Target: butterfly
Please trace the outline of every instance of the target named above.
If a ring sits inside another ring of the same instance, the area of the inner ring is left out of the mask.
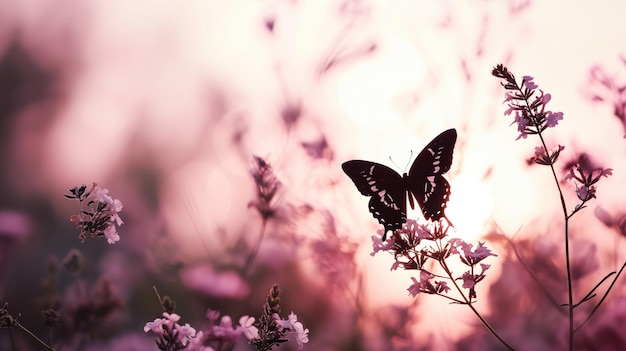
[[[433,139],[418,155],[414,161],[408,173],[404,173],[402,176],[390,168],[378,163],[362,160],[351,160],[342,164],[343,171],[348,175],[362,195],[371,197],[369,204],[369,210],[384,228],[383,242],[386,238],[387,231],[400,229],[406,221],[406,215],[407,211],[406,200],[408,192],[410,207],[414,208],[414,197],[426,219],[436,221],[442,218],[447,219],[444,212],[450,195],[450,184],[443,176],[451,167],[453,152],[457,136],[456,129],[450,129],[443,132]]]

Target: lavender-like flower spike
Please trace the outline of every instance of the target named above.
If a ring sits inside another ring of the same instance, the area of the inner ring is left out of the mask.
[[[266,220],[273,216],[275,212],[274,204],[277,193],[281,186],[281,183],[275,175],[270,164],[263,159],[257,156],[254,156],[252,161],[253,165],[250,173],[255,183],[257,194],[257,199],[249,204],[257,209],[263,219]]]
[[[520,133],[516,140],[524,139],[531,134],[538,134],[549,128],[555,127],[563,117],[563,112],[553,112],[545,108],[551,99],[551,95],[543,92],[533,80],[531,76],[523,76],[521,85],[518,85],[512,73],[509,72],[507,68],[500,64],[495,67],[491,74],[506,81],[502,83],[506,90],[504,102],[510,107],[505,112],[505,116],[514,113],[514,121],[510,124],[517,124],[518,133]]]

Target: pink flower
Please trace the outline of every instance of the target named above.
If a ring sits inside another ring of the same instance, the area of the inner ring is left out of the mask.
[[[507,82],[503,84],[506,90],[504,102],[510,107],[503,114],[508,115],[515,111],[514,121],[510,124],[517,124],[517,128],[520,133],[515,140],[524,139],[530,134],[540,134],[547,128],[553,127],[557,125],[559,120],[563,119],[563,112],[553,112],[546,109],[547,104],[551,101],[551,94],[543,92],[533,80],[532,76],[523,76],[521,85],[518,86],[513,75],[503,66],[500,65],[491,72],[494,76],[502,78]]]
[[[600,169],[600,173],[598,177],[602,176],[607,177],[611,175],[612,175],[612,169],[610,168],[606,168],[608,169]]]
[[[273,316],[276,317],[275,322],[281,328],[292,329],[293,327],[292,323],[293,321],[297,321],[297,315],[295,315],[292,311],[290,315],[289,315],[287,320],[283,320],[277,315]]]
[[[121,201],[117,199],[114,199],[111,205],[112,207],[112,211],[111,218],[112,222],[114,220],[118,226],[119,226],[124,223],[122,219],[120,217],[118,213],[123,209],[123,205]]]
[[[538,164],[545,165],[550,165],[556,162],[561,151],[564,150],[564,146],[558,145],[557,149],[552,152],[553,153],[548,154],[542,146],[535,147],[535,156],[530,159],[530,161]]]
[[[413,281],[413,284],[408,287],[410,288],[407,289],[410,295],[414,297],[420,292],[420,289],[421,283],[414,277],[409,278]]]
[[[113,244],[121,239],[120,238],[120,237],[116,230],[116,229],[115,225],[111,223],[105,230],[104,233],[105,238],[106,236],[107,241],[109,244]]]
[[[578,197],[581,201],[586,201],[590,200],[595,197],[596,190],[595,186],[591,186],[589,187],[584,185],[578,188],[577,187],[576,193]]]
[[[561,112],[554,112],[548,111],[546,114],[546,126],[549,127],[554,127],[559,123],[557,122],[563,119],[563,113]]]
[[[152,331],[154,333],[160,335],[164,335],[164,331],[163,326],[165,321],[166,320],[161,318],[157,318],[152,322],[147,322],[145,326],[144,327],[144,332]]]
[[[177,314],[175,313],[171,313],[163,312],[164,322],[163,322],[171,331],[174,327],[174,324],[179,321],[181,317]]]
[[[304,343],[308,343],[309,341],[308,335],[309,331],[308,327],[307,329],[304,328],[302,323],[301,322],[297,322],[293,324],[294,328],[294,331],[296,335],[296,340],[299,346],[299,348],[302,348]]]
[[[587,169],[580,165],[575,165],[574,167],[570,168],[569,173],[565,176],[565,180],[574,180],[576,183],[576,194],[579,199],[584,202],[588,201],[595,197],[596,189],[595,185],[603,177],[607,177],[613,174],[611,168],[604,169],[600,168],[592,169]]]
[[[533,81],[534,78],[530,76],[523,76],[522,79],[522,86],[524,86],[528,89],[532,90],[538,88],[538,84],[537,86]]]
[[[456,278],[463,281],[462,287],[469,290],[469,295],[470,299],[476,298],[476,294],[475,287],[478,282],[482,281],[485,277],[484,271],[490,268],[490,265],[481,263],[481,272],[478,274],[472,274],[473,270],[464,272],[460,278]]]
[[[504,115],[508,116],[509,115],[514,111],[518,110],[517,109],[515,105],[510,104],[508,109],[506,111],[505,109]],[[510,95],[507,95],[507,99],[509,96]],[[505,101],[507,101],[506,99]]]
[[[112,197],[108,194],[109,190],[107,189],[102,188],[98,186],[95,186],[93,191],[97,201],[99,202],[111,204],[113,201]]]
[[[380,228],[377,232],[378,235],[375,235],[371,236],[373,248],[373,251],[369,254],[373,256],[380,251],[386,251],[392,249],[394,241],[393,236],[389,238],[387,238],[387,240],[383,242],[382,240],[382,236],[386,231]]]
[[[198,332],[194,336],[189,338],[189,342],[185,349],[183,350],[188,351],[215,351],[212,347],[208,346],[204,346],[205,339],[206,339],[203,331],[196,331]]]
[[[93,183],[93,188],[85,193],[86,186],[76,187],[70,189],[70,194],[64,196],[69,199],[77,199],[81,204],[81,210],[80,214],[70,217],[70,220],[75,223],[77,228],[80,230],[79,239],[83,242],[88,235],[95,237],[100,237],[105,236],[109,244],[113,244],[121,239],[116,230],[115,225],[119,226],[124,223],[118,213],[123,209],[123,205],[120,200],[112,198],[108,193],[108,189],[101,188],[97,183]],[[86,204],[87,208],[84,208]]]
[[[440,282],[438,280],[437,285],[437,290],[446,293],[451,289],[444,280]]]
[[[431,240],[435,237],[434,236],[431,229],[426,225],[419,223],[415,220],[411,219],[407,219],[406,223],[402,227],[400,230],[402,234],[405,234],[409,240],[410,243],[419,243],[422,239]]]
[[[512,125],[516,123],[518,124],[517,128],[520,133],[520,135],[515,139],[518,140],[521,138],[526,139],[527,135],[527,127],[530,121],[531,120],[523,116],[520,112],[521,111],[516,111],[515,115],[514,120],[511,124]]]
[[[473,266],[477,264],[486,258],[490,256],[498,256],[486,247],[484,242],[480,242],[477,248],[472,252],[472,244],[467,243],[461,239],[455,238],[450,240],[451,248],[451,253],[455,254],[459,254],[462,262],[469,266]]]
[[[537,98],[543,106],[544,109],[546,104],[551,101],[551,94],[548,93],[544,94],[545,93],[541,90],[539,90],[540,92],[540,96]]]
[[[255,339],[259,336],[258,332],[258,328],[257,328],[253,325],[255,321],[255,318],[250,316],[244,315],[239,320],[240,327],[243,333],[249,341],[250,340]]]
[[[232,320],[230,316],[224,315],[221,319],[219,325],[212,326],[212,331],[214,335],[230,342],[235,343],[238,338],[242,333],[244,331],[238,328],[234,329],[232,325]]]
[[[463,285],[462,283],[463,288],[468,289],[472,289],[474,288],[476,283],[475,278],[473,275],[471,275],[469,271],[464,272],[461,278],[458,278],[463,281]]]
[[[178,341],[185,347],[196,334],[196,330],[187,323],[183,326],[181,326],[177,324],[174,326],[177,333]]]
[[[297,316],[295,313],[291,312],[287,320],[283,320],[277,315],[275,315],[275,322],[279,327],[281,329],[288,329],[292,333],[296,335],[296,340],[300,348],[302,347],[304,343],[308,343],[309,339],[308,337],[309,329],[307,328],[305,329],[302,323],[297,320]]]
[[[435,294],[436,290],[432,283],[429,281],[434,278],[434,275],[426,271],[422,270],[420,272],[420,279],[418,282],[416,278],[411,277],[413,284],[408,288],[409,294],[415,297],[418,293],[422,292],[430,294]]]

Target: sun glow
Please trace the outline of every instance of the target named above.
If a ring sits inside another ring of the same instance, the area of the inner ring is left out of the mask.
[[[462,236],[464,240],[472,240],[479,237],[483,232],[484,225],[491,213],[493,206],[493,198],[488,187],[478,179],[472,176],[461,174],[450,181],[452,190],[446,211],[447,216],[454,225],[456,229],[456,233],[451,234]]]

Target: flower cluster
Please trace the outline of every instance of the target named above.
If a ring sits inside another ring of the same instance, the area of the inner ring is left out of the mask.
[[[219,318],[219,312],[208,309],[206,315],[209,322],[209,327],[204,331],[198,331],[187,323],[181,326],[178,322],[181,318],[179,314],[173,313],[163,312],[163,318],[158,318],[151,322],[146,323],[144,327],[144,332],[153,331],[158,337],[156,343],[160,350],[210,351],[217,350],[231,350],[241,335],[245,335],[249,340],[258,337],[258,330],[253,325],[255,318],[243,315],[239,320],[239,326],[233,327],[231,316],[225,315]]]
[[[451,249],[451,253],[459,255],[459,257],[462,263],[470,267],[470,270],[463,273],[457,280],[462,280],[463,284],[463,288],[468,289],[470,298],[476,298],[475,285],[485,278],[485,271],[491,266],[480,262],[490,256],[497,256],[481,242],[475,250],[472,250],[472,244],[469,244],[460,239],[451,239],[449,242]],[[475,269],[477,265],[480,265],[480,271],[478,274]]]
[[[518,85],[513,74],[503,65],[499,64],[492,71],[492,75],[505,80],[502,84],[506,90],[504,102],[510,107],[503,114],[508,115],[514,112],[515,114],[512,124],[517,124],[519,135],[516,140],[523,138],[525,139],[529,134],[536,134],[541,136],[541,133],[548,128],[555,127],[563,117],[563,112],[553,112],[546,109],[546,106],[551,99],[551,95],[543,92],[533,80],[533,77],[527,76],[523,76],[521,85]],[[535,148],[535,154],[530,160],[530,162],[542,165],[553,165],[557,160],[564,147],[559,144],[551,153],[546,146],[542,138],[542,145]]]
[[[286,336],[290,335],[295,337],[298,344],[301,347],[310,340],[308,338],[309,329],[305,329],[301,322],[297,321],[297,316],[292,312],[286,320],[281,319],[280,314],[281,312],[279,295],[280,291],[278,285],[274,285],[270,290],[267,300],[263,307],[263,312],[258,321],[255,325],[258,329],[258,337],[250,340],[250,344],[255,345],[258,351],[267,351],[278,345],[287,341]]]
[[[492,70],[492,75],[505,81],[501,84],[506,88],[505,101],[509,107],[505,114],[515,111],[514,123],[517,123],[520,134],[517,139],[524,138],[529,134],[537,134],[541,142],[541,146],[535,149],[535,156],[530,160],[537,164],[546,165],[550,167],[559,192],[564,218],[565,257],[567,278],[568,302],[561,305],[567,307],[569,311],[569,350],[573,349],[575,332],[587,322],[603,302],[620,275],[626,267],[626,262],[618,272],[612,272],[608,274],[578,302],[573,300],[574,292],[574,280],[594,270],[596,266],[594,254],[595,250],[595,245],[587,245],[588,251],[583,255],[585,259],[582,267],[578,262],[582,262],[578,257],[582,251],[579,247],[576,252],[570,250],[570,238],[568,222],[575,213],[584,208],[586,203],[596,197],[596,185],[602,177],[612,176],[612,169],[593,166],[590,162],[585,162],[586,158],[581,156],[576,164],[564,167],[568,172],[564,179],[575,181],[576,195],[580,201],[569,214],[554,166],[560,153],[565,148],[560,145],[552,152],[548,151],[542,132],[548,128],[556,126],[559,120],[563,118],[562,113],[547,111],[546,106],[550,99],[550,95],[540,90],[537,94],[538,86],[534,83],[532,77],[523,76],[521,86],[517,84],[513,75],[507,68],[500,64]],[[597,296],[596,290],[613,275],[614,276],[603,296],[597,301],[585,320],[575,328],[575,322],[574,310],[585,302],[589,302]],[[602,211],[595,211],[605,224],[613,222],[610,216]],[[473,283],[471,277],[463,282],[464,287]],[[482,271],[476,277],[475,281],[481,278]],[[480,246],[475,253],[478,254],[481,250]]]
[[[491,265],[480,263],[489,256],[497,256],[481,242],[476,249],[472,250],[473,245],[458,238],[447,239],[447,232],[450,227],[440,222],[422,224],[409,218],[401,229],[395,231],[392,236],[385,242],[381,241],[382,230],[378,231],[379,236],[373,236],[373,255],[380,251],[386,251],[394,256],[395,261],[391,269],[395,270],[399,267],[409,270],[420,270],[419,280],[412,277],[413,284],[407,289],[412,296],[423,293],[443,296],[460,304],[470,304],[476,297],[475,286],[485,278],[485,272]],[[447,260],[453,256],[458,257],[459,261],[468,266],[469,270],[460,275],[455,277],[449,268]],[[455,281],[462,281],[462,287],[468,291],[468,299],[461,300],[448,296],[450,289],[450,284],[454,285],[460,293],[464,295]],[[443,270],[445,275],[436,274],[425,268],[430,260],[436,261]]]
[[[87,192],[87,187],[84,185],[70,189],[70,194],[63,195],[69,199],[74,199],[80,202],[80,210],[79,214],[71,216],[70,220],[75,223],[79,231],[79,239],[84,242],[88,236],[95,237],[105,236],[109,244],[113,244],[121,239],[117,231],[117,227],[124,223],[118,214],[122,210],[123,206],[121,201],[117,199],[113,199],[108,193],[108,189],[104,189],[93,183],[92,187]]]
[[[309,329],[304,327],[302,323],[297,320],[297,315],[292,312],[289,315],[287,320],[282,320],[279,316],[275,315],[275,323],[279,325],[279,332],[286,333],[290,334],[294,336],[300,348],[302,348],[304,343],[308,343],[309,339],[308,337]]]
[[[208,326],[205,330],[199,331],[188,324],[182,325],[178,323],[181,317],[172,311],[173,307],[168,297],[163,298],[162,305],[167,311],[162,314],[164,318],[157,318],[144,326],[144,332],[152,332],[158,336],[156,343],[160,350],[207,351],[219,350],[224,351],[232,350],[242,334],[245,336],[249,343],[256,346],[257,350],[269,350],[274,346],[287,341],[286,336],[292,334],[300,347],[309,341],[308,334],[309,330],[304,328],[303,324],[297,320],[297,315],[292,312],[285,321],[279,317],[280,310],[278,294],[280,290],[276,284],[270,292],[268,300],[264,307],[264,312],[259,321],[252,317],[245,315],[239,318],[239,326],[233,327],[231,316],[225,315],[221,316],[219,311],[208,309],[206,315]]]
[[[163,318],[158,318],[151,322],[146,323],[144,327],[144,332],[153,331],[159,338],[156,342],[160,350],[201,350],[200,348],[196,347],[202,336],[201,332],[197,334],[196,330],[187,323],[182,326],[178,323],[181,317],[177,314],[173,313],[163,312]],[[213,349],[209,349],[205,351],[212,350]]]
[[[581,206],[586,202],[595,197],[596,192],[596,188],[595,184],[604,176],[605,177],[612,175],[612,168],[607,168],[605,169],[601,168],[591,169],[584,167],[580,164],[576,164],[570,169],[568,174],[565,176],[565,180],[573,180],[576,185],[576,191],[577,197],[583,202],[577,206]]]
[[[541,146],[535,147],[535,154],[530,160],[530,162],[542,165],[550,165],[555,164],[561,151],[564,150],[564,146],[559,145],[551,152],[547,152],[545,148]]]
[[[553,112],[546,109],[547,104],[551,98],[550,94],[546,94],[533,82],[533,78],[529,76],[523,76],[521,85],[518,85],[513,74],[500,63],[492,71],[492,75],[505,80],[502,84],[506,90],[504,102],[510,107],[505,111],[505,115],[515,112],[514,123],[517,123],[520,134],[517,139],[526,138],[528,134],[536,134],[540,136],[542,145],[535,148],[535,156],[531,158],[532,162],[542,165],[554,166],[564,146],[559,145],[550,153],[541,134],[547,128],[556,126],[563,117],[562,112]],[[572,214],[583,208],[585,203],[595,197],[596,188],[595,184],[599,181],[602,176],[607,177],[613,173],[611,168],[605,169],[601,168],[591,169],[579,163],[570,168],[564,179],[576,181],[576,195],[582,202],[577,205]]]
[[[546,106],[551,99],[551,94],[545,94],[542,90],[538,89],[538,85],[533,82],[533,77],[527,76],[523,76],[521,85],[518,85],[513,74],[505,67],[500,64],[492,70],[493,75],[504,80],[502,84],[507,91],[504,102],[508,104],[509,108],[505,111],[505,115],[509,115],[513,112],[515,113],[514,120],[511,124],[517,123],[517,127],[520,134],[517,139],[525,138],[530,134],[539,134],[548,128],[555,127],[563,117],[563,112],[553,112],[546,109]]]

